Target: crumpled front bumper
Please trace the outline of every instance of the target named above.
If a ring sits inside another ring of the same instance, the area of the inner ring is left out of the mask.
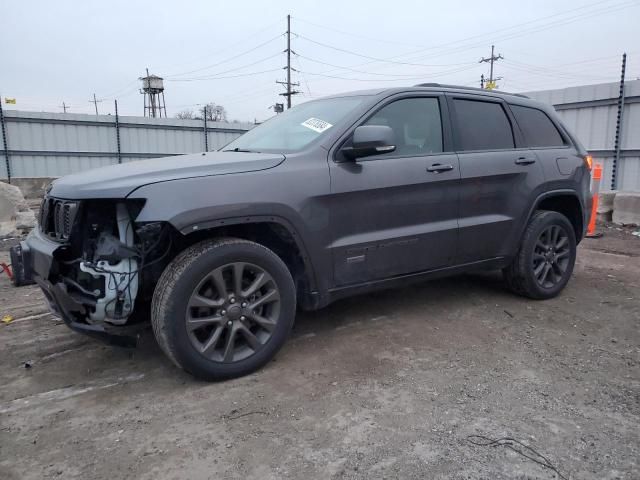
[[[62,245],[47,239],[36,227],[18,247],[14,247],[12,256],[19,262],[18,268],[22,268],[26,279],[35,281],[41,288],[53,314],[60,317],[68,327],[75,331],[98,339],[113,345],[132,347],[136,345],[140,328],[132,326],[113,326],[105,324],[91,324],[86,321],[88,316],[87,307],[79,298],[72,293],[62,281],[55,281],[57,273],[57,266],[54,253]]]

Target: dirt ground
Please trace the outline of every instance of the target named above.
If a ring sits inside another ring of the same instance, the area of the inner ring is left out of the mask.
[[[149,332],[136,350],[107,347],[73,332],[45,312],[40,292],[34,287],[15,288],[0,274],[0,316],[11,314],[16,320],[0,326],[0,479],[227,479],[333,478],[500,479],[639,479],[640,474],[640,237],[606,227],[603,239],[583,241],[573,279],[561,297],[538,303],[506,293],[497,274],[463,276],[341,301],[319,312],[299,314],[293,337],[272,363],[254,375],[223,383],[203,384],[177,369],[162,355]],[[543,463],[542,453],[560,474],[504,446],[474,446],[469,435],[514,438],[533,448],[534,452],[512,442],[512,447]],[[0,242],[0,261],[6,261],[9,242]]]

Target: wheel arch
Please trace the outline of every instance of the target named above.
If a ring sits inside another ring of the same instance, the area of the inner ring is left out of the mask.
[[[298,302],[302,308],[315,308],[318,287],[316,273],[307,250],[301,237],[292,224],[282,217],[267,215],[259,216],[247,216],[218,219],[202,222],[184,227],[178,231],[182,236],[181,250],[200,241],[211,238],[229,237],[240,238],[258,243],[268,248],[281,258],[288,268],[294,280],[298,294]]]
[[[538,210],[546,210],[558,212],[568,218],[573,227],[577,244],[583,238],[586,225],[586,220],[584,215],[585,209],[576,190],[566,189],[545,192],[539,195],[533,203],[529,210],[526,222],[521,230],[521,236],[534,213]]]

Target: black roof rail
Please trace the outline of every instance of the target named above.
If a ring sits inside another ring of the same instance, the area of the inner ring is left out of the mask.
[[[434,83],[421,83],[414,86],[417,87],[433,87],[448,88],[457,89],[486,92],[488,91],[501,94],[507,95],[511,95],[520,97],[525,98],[530,98],[525,95],[516,93],[513,93],[496,90],[488,90],[476,87],[463,86],[455,85],[444,84]]]

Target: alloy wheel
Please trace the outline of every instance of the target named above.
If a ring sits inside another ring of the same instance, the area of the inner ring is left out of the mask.
[[[550,225],[542,231],[537,240],[534,248],[533,259],[533,273],[538,284],[544,288],[551,288],[558,284],[563,278],[569,266],[571,253],[568,233],[560,225]]]
[[[186,326],[190,342],[198,352],[209,359],[218,362],[230,363],[245,359],[260,350],[270,339],[280,315],[280,293],[278,287],[270,274],[257,265],[241,262],[233,262],[216,268],[203,278],[192,292],[187,306],[186,317]]]

